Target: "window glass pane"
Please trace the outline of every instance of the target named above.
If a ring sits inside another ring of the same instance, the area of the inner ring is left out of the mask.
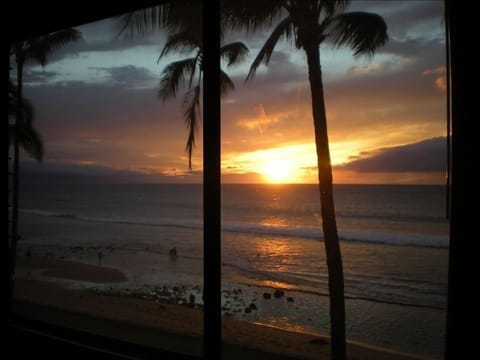
[[[33,127],[41,137],[44,149],[43,162],[37,163],[23,149],[20,155],[20,194],[17,259],[15,291],[16,309],[32,317],[154,347],[197,355],[201,355],[203,330],[202,295],[203,282],[202,153],[196,149],[192,153],[190,171],[188,154],[185,149],[189,133],[185,126],[185,111],[200,114],[201,93],[197,91],[200,63],[194,61],[201,50],[201,2],[196,2],[197,9],[180,2],[165,7],[174,28],[152,28],[146,19],[158,14],[158,8],[144,9],[132,14],[78,26],[82,40],[66,44],[47,55],[48,64],[43,68],[32,57],[23,67],[23,94],[36,110]],[[182,47],[168,45],[168,39],[182,31],[185,21],[192,27],[184,35]],[[197,147],[201,149],[201,122],[193,125]],[[46,305],[65,311],[53,316],[38,310]],[[33,39],[22,45],[33,47],[45,39]],[[13,68],[10,77],[16,85],[19,72]],[[70,312],[88,315],[76,322]],[[127,29],[118,36],[123,24]]]
[[[322,110],[319,106],[318,81],[323,83],[333,180],[334,205],[343,261],[347,340],[391,350],[437,358],[443,357],[446,310],[449,223],[446,217],[446,105],[444,7],[442,2],[372,1],[352,2],[346,11],[364,11],[381,15],[387,24],[389,40],[371,56],[354,56],[348,42],[337,47],[329,37],[320,46],[321,79],[315,75],[315,58],[306,51],[308,37],[302,37],[308,11],[301,12],[303,22],[284,29],[287,10],[237,4],[224,0],[225,8],[231,11],[224,42],[244,41],[249,49],[249,56],[237,67],[226,70],[237,88],[222,98],[222,260],[224,341],[300,357],[315,356],[329,348],[326,338],[330,333],[328,273],[323,231],[312,106],[320,112],[316,123],[321,123]],[[275,28],[288,37],[281,37],[272,52],[270,46],[264,46]],[[359,347],[350,345],[349,356],[361,358]],[[346,15],[337,19],[339,28],[352,20]],[[252,65],[258,65],[255,75],[244,83]],[[254,29],[251,23],[263,21],[265,26]],[[298,12],[306,4],[297,1]],[[244,23],[245,27],[230,29],[234,25]],[[344,9],[336,8],[337,14],[342,14]]]

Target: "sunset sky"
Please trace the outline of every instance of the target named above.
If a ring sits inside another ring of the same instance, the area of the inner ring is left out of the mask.
[[[187,171],[188,161],[184,151],[187,135],[182,116],[181,104],[185,89],[180,89],[178,98],[163,102],[157,96],[160,73],[169,62],[185,58],[188,54],[174,54],[156,63],[165,41],[165,32],[138,39],[116,38],[115,20],[109,19],[78,27],[84,38],[81,42],[69,45],[52,55],[47,66],[28,65],[25,72],[25,95],[34,103],[36,111],[35,125],[45,141],[46,155],[43,164],[37,164],[23,156],[22,168],[25,173],[84,175],[89,175],[121,182],[201,182],[202,162],[201,128],[193,160],[193,172]],[[350,10],[377,12],[387,21],[390,40],[373,58],[364,57],[354,58],[349,48],[336,49],[326,43],[320,48],[325,91],[330,144],[335,183],[417,183],[442,184],[445,180],[446,93],[445,88],[445,38],[442,1],[353,1]],[[249,57],[239,66],[226,69],[237,89],[222,100],[222,181],[232,183],[261,182],[316,183],[316,159],[309,87],[305,55],[290,42],[279,42],[268,67],[261,66],[252,82],[244,82],[252,61],[269,34],[267,29],[254,34],[237,33],[228,35],[226,41],[243,41],[249,48]]]

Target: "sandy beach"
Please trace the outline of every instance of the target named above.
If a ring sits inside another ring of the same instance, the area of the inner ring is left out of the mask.
[[[80,282],[91,282],[92,286],[100,284],[110,284],[126,281],[126,277],[121,271],[111,268],[42,257],[19,258],[17,266],[18,272],[15,287],[15,296],[14,311],[19,314],[59,325],[66,325],[88,332],[134,342],[148,346],[200,356],[202,349],[203,311],[190,306],[164,303],[133,297],[112,295],[104,292],[98,293],[84,289],[65,288],[57,279],[68,279]],[[244,358],[248,356],[258,359],[329,359],[329,351],[328,338],[274,328],[224,316],[222,326],[224,358],[229,359]],[[412,356],[353,342],[348,342],[348,358],[358,360],[362,359],[383,360],[413,360],[422,358]],[[34,277],[30,275],[33,270],[42,275]]]

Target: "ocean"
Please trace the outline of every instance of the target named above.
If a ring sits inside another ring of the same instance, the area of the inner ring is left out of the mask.
[[[449,223],[445,216],[446,195],[444,186],[382,185],[335,185],[335,203],[344,267],[348,339],[434,358],[442,358],[444,343],[447,297]],[[133,288],[180,285],[195,288],[202,287],[203,194],[201,185],[183,184],[67,184],[61,185],[31,184],[22,186],[20,197],[20,253],[30,249],[34,255],[51,256],[96,264],[98,252],[102,252],[104,265],[118,268],[128,274],[129,282],[117,286]],[[223,184],[222,189],[222,281],[224,290],[241,289],[246,305],[256,300],[256,311],[246,312],[225,307],[229,315],[267,325],[311,333],[328,333],[328,276],[322,237],[319,195],[317,185],[283,185]],[[285,297],[264,300],[263,293],[272,293],[276,288],[285,291]],[[176,261],[168,261],[168,252],[174,246],[179,254]]]

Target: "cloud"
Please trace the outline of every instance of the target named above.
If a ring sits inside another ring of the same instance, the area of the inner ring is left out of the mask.
[[[100,72],[104,72],[108,76],[108,80],[109,85],[116,86],[127,87],[131,89],[148,88],[156,87],[158,81],[156,75],[152,73],[148,68],[131,65],[124,65],[126,66],[108,67],[90,67],[88,68]]]
[[[165,102],[159,101],[155,90],[145,88],[133,90],[128,87],[110,86],[77,82],[70,82],[25,88],[25,96],[33,101],[36,112],[36,127],[44,140],[45,148],[45,159],[49,161],[78,163],[82,161],[92,161],[96,164],[120,168],[142,167],[160,170],[161,165],[186,169],[188,162],[184,155],[185,143],[187,136],[179,101],[174,100]],[[202,142],[199,135],[193,161],[201,157]],[[155,158],[144,154],[156,154]],[[119,73],[124,74],[123,70]]]
[[[78,41],[69,43],[53,52],[49,57],[49,64],[64,59],[80,57],[87,53],[116,52],[129,49],[136,47],[154,47],[159,54],[159,48],[161,44],[165,43],[166,35],[161,32],[153,32],[144,36],[139,36],[134,38],[127,36],[119,35],[118,19],[114,18],[110,18],[79,26],[75,28],[81,32],[82,38]]]
[[[95,84],[80,82],[63,82],[37,87],[25,87],[25,95],[33,101],[36,109],[38,125],[49,131],[62,132],[67,129],[71,133],[88,135],[88,138],[102,138],[102,136],[90,134],[91,130],[99,131],[106,130],[112,135],[125,126],[129,129],[134,128],[140,128],[144,125],[160,122],[158,117],[161,112],[164,123],[175,121],[180,122],[180,128],[183,128],[181,109],[175,101],[171,101],[163,103],[158,99],[154,90],[150,89],[133,89],[129,87],[115,86],[107,86],[103,84]],[[141,82],[145,77],[143,72],[127,67],[111,71],[116,81],[122,82],[128,77],[132,78],[136,77]]]
[[[237,121],[237,126],[244,128],[248,130],[258,130],[261,135],[267,129],[269,125],[273,124],[279,121],[279,118],[270,116],[268,116],[262,103],[254,106],[254,110],[255,116],[251,118],[243,118]]]
[[[47,160],[80,163],[88,160],[99,166],[134,169],[143,177],[147,173],[181,174],[187,163],[184,153],[186,137],[181,107],[181,98],[163,103],[157,99],[155,88],[146,88],[148,84],[158,85],[157,69],[161,70],[163,63],[155,65],[163,41],[161,33],[157,38],[117,39],[109,21],[80,26],[86,40],[66,46],[51,55],[50,64],[58,57],[64,59],[50,68],[51,72],[32,71],[33,79],[43,86],[25,86],[25,95],[34,102],[37,115],[36,124],[46,143]],[[362,168],[388,154],[402,149],[386,148],[390,144],[412,144],[419,140],[444,134],[445,98],[437,89],[442,87],[443,74],[438,69],[445,65],[445,49],[440,30],[443,5],[434,2],[353,1],[350,10],[365,10],[378,12],[387,19],[390,41],[371,59],[353,59],[350,49],[330,49],[327,45],[321,49],[325,94],[331,145],[359,140],[358,148],[334,148],[333,160],[341,151],[342,160],[364,149],[378,149],[360,154],[357,159],[350,158],[350,166]],[[248,59],[237,67],[227,69],[237,87],[222,104],[222,150],[224,155],[274,147],[293,142],[314,142],[312,114],[307,64],[303,52],[296,50],[290,41],[278,43],[268,67],[260,66],[254,80],[244,84],[249,67],[271,31],[266,30],[252,35],[249,42],[250,52]],[[196,149],[197,163],[201,164],[201,135]],[[240,31],[233,41],[247,41],[246,34]]]
[[[374,149],[376,150],[362,152],[357,156],[351,157],[351,161],[337,166],[336,168],[340,170],[352,170],[358,172],[381,172],[385,173],[392,172],[438,172],[445,171],[446,167],[446,139],[443,137],[436,137],[414,143],[405,145],[386,148]]]
[[[21,174],[20,178],[22,183],[26,184],[51,183],[49,184],[68,183],[169,183],[173,182],[180,183],[200,183],[202,180],[202,171],[189,172],[176,169],[168,169],[164,171],[153,171],[149,168],[126,169],[122,168],[119,169],[101,165],[91,164],[87,162],[82,164],[80,163],[75,164],[58,162],[48,162],[38,163],[33,161],[25,160],[20,164]]]
[[[372,74],[377,72],[381,70],[381,65],[377,63],[377,64],[358,66],[354,66],[350,67],[347,71],[347,75],[359,76]]]
[[[383,17],[387,23],[389,36],[399,38],[414,37],[421,33],[428,33],[430,38],[437,37],[442,30],[444,30],[442,20],[444,16],[444,6],[442,1],[403,1],[379,0],[373,1],[369,0],[363,1],[352,1],[349,11],[364,11],[377,13]]]
[[[121,170],[99,165],[92,164],[87,161],[83,163],[71,164],[73,163],[47,162],[39,163],[32,161],[23,161],[21,165],[21,174],[27,179],[37,175],[46,176],[82,176],[113,177],[111,176],[120,177],[135,177],[139,175],[139,172],[122,169]]]
[[[49,83],[56,78],[59,74],[58,72],[41,70],[42,71],[27,68],[25,69],[24,78],[25,79],[24,84],[26,86],[36,86]]]
[[[435,86],[442,91],[444,91],[445,93],[447,85],[446,84],[446,79],[443,75],[443,77],[439,77],[435,79]]]
[[[424,71],[423,74],[426,75],[436,74],[437,75],[444,75],[446,72],[446,68],[443,66],[433,69],[429,69]]]
[[[435,86],[440,90],[444,92],[446,91],[446,68],[445,66],[441,66],[433,69],[424,70],[423,75],[437,75],[437,76],[434,81]]]

